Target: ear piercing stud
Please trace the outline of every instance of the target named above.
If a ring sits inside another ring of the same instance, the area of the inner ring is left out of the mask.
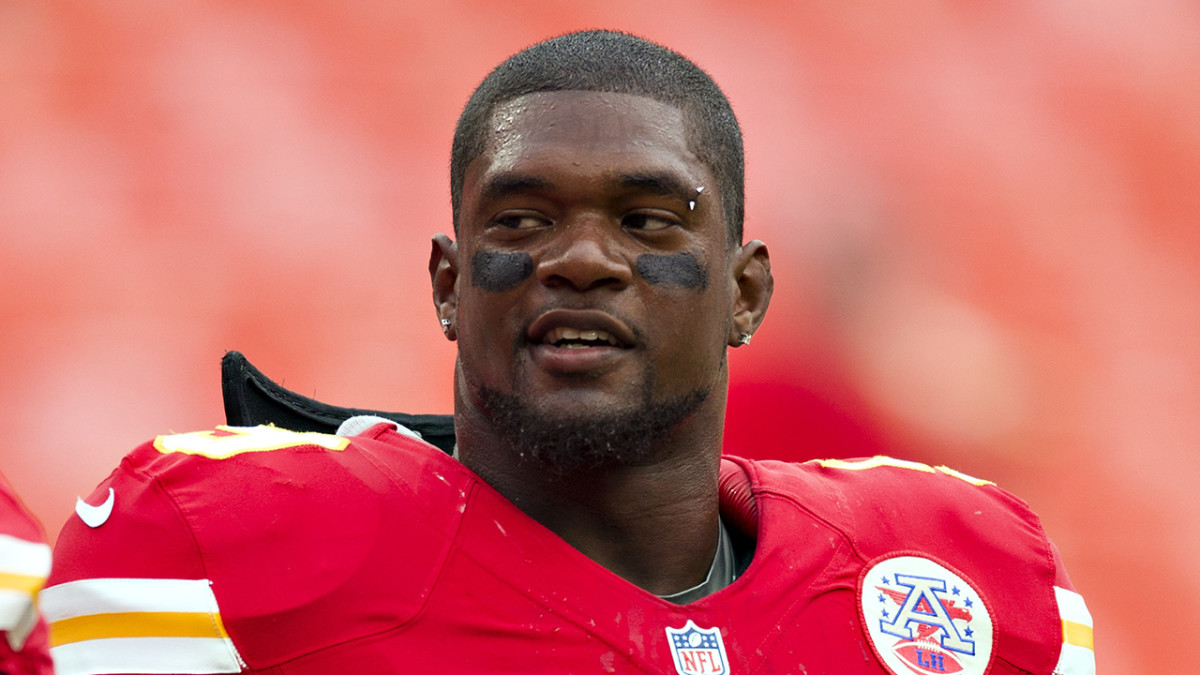
[[[751,333],[741,333],[739,339],[740,344],[745,345],[749,345],[751,341],[752,335]]]
[[[447,332],[451,324],[451,320],[445,318],[441,318],[440,321],[443,332]]]

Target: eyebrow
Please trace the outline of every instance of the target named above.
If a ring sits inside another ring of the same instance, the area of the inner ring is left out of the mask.
[[[487,180],[479,191],[481,199],[488,201],[498,200],[511,195],[539,191],[546,191],[553,188],[553,183],[545,178],[534,175],[505,173],[494,176]]]
[[[614,181],[623,189],[676,199],[683,202],[694,201],[699,194],[694,186],[684,181],[674,173],[652,171],[617,175]],[[481,200],[490,201],[502,199],[509,196],[534,192],[554,191],[555,184],[547,178],[534,174],[510,173],[502,173],[489,178],[480,188],[479,192]]]
[[[619,177],[619,181],[622,187],[664,197],[677,199],[682,202],[686,202],[696,200],[698,193],[695,186],[685,183],[680,177],[673,173],[663,172],[649,172],[645,173],[627,174]]]

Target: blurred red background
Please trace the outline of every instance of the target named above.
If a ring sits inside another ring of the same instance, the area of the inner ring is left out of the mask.
[[[728,445],[736,454],[793,459],[885,452],[985,476],[1024,497],[1041,515],[1095,616],[1100,673],[1188,672],[1191,627],[1200,623],[1200,470],[1200,189],[1200,7],[1186,2],[923,3],[665,2],[380,2],[18,2],[0,3],[0,354],[0,422],[10,438],[0,451],[0,466],[54,536],[73,508],[132,446],[158,433],[205,428],[222,421],[218,361],[225,349],[239,349],[288,388],[335,403],[418,412],[449,412],[453,346],[442,339],[430,302],[426,266],[430,235],[451,229],[447,183],[449,142],[460,107],[486,72],[510,53],[544,37],[579,28],[610,27],[644,35],[692,57],[724,87],[744,125],[748,165],[747,234],[769,243],[778,286],[771,313],[752,347],[734,352]]]

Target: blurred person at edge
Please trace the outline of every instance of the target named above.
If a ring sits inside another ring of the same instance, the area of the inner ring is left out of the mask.
[[[42,527],[23,504],[8,481],[0,474],[0,673],[7,675],[49,675],[53,672],[46,623],[39,612],[37,604],[38,593],[45,583],[51,567],[51,549],[46,543]]]

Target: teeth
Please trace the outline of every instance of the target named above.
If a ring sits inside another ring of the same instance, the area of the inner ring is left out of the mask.
[[[605,342],[612,346],[619,346],[617,339],[606,331],[600,330],[580,330],[569,327],[559,327],[549,331],[542,341],[548,344],[552,344],[568,348],[584,348],[595,345],[581,343],[590,343]]]

